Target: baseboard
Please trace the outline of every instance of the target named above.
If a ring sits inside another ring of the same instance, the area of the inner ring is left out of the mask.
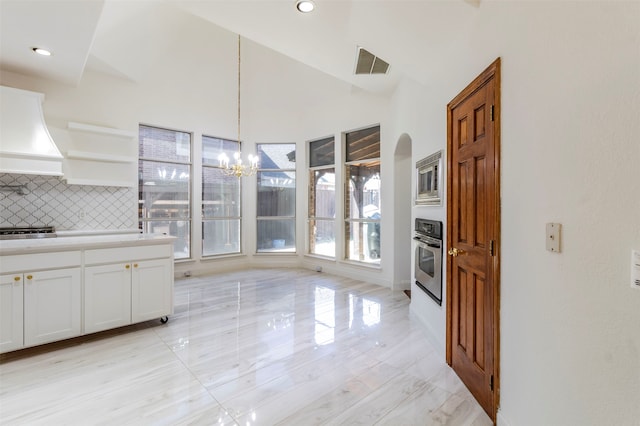
[[[424,321],[420,316],[414,313],[411,308],[410,313],[413,319],[417,320],[417,321],[422,327],[427,339],[442,360],[446,360],[446,352],[445,348],[446,342],[442,342],[436,335],[431,328],[429,324]],[[413,308],[413,306],[410,307]]]
[[[393,290],[400,291],[407,290],[411,290],[411,280],[401,280],[393,283]]]
[[[499,409],[496,416],[496,424],[499,426],[511,426],[512,422],[511,424],[508,420],[507,421],[501,409]]]
[[[332,261],[324,261],[320,259],[308,257],[305,257],[302,262],[302,267],[319,272],[318,267],[322,270],[320,271],[347,278],[364,281],[373,284],[379,285],[388,288],[392,288],[392,283],[383,277],[380,270],[363,266],[352,265],[344,263]]]

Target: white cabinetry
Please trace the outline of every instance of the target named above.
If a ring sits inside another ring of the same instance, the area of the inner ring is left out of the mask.
[[[85,332],[92,332],[166,316],[172,313],[173,299],[173,261],[171,245],[157,245],[159,246],[98,249],[85,251],[85,311],[84,316]]]
[[[0,256],[0,352],[6,352],[153,319],[161,319],[173,313],[173,289],[174,281],[173,246],[174,238],[165,236],[146,236],[135,234],[131,236],[75,237],[48,239],[47,251],[43,251],[32,241],[24,241],[25,248],[34,251],[29,254],[9,254]],[[7,246],[0,248],[6,252]]]
[[[95,266],[86,266],[84,272],[85,288],[84,297],[84,327],[86,333],[94,332],[131,324],[131,299],[130,264],[114,264]]]
[[[22,274],[16,275],[0,275],[0,352],[4,352],[18,349],[23,347],[23,278]]]
[[[82,333],[81,298],[82,283],[81,278],[81,251],[9,256],[4,256],[0,265],[3,272],[13,272],[0,277],[0,352],[4,352],[77,336]]]
[[[172,313],[173,287],[173,263],[166,260],[154,260],[142,261],[133,264],[132,273],[132,321],[133,323],[161,317]]]
[[[81,271],[78,267],[66,269],[36,272],[24,274],[24,346],[32,346],[72,337],[81,335]]]

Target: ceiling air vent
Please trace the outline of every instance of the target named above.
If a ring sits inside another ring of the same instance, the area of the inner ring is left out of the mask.
[[[361,74],[386,74],[389,68],[389,64],[385,61],[374,55],[365,49],[359,46],[358,51],[358,55],[355,72],[356,75]]]

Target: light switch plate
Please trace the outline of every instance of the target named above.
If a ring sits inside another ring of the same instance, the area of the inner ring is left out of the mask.
[[[631,287],[640,290],[640,251],[632,250],[631,263]]]
[[[560,242],[561,243],[561,223],[546,223],[546,249],[549,251],[559,253],[561,250]]]

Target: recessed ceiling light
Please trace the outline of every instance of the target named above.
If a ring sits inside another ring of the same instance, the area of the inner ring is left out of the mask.
[[[315,6],[314,2],[310,0],[299,0],[296,2],[296,6],[297,10],[303,13],[308,13],[314,10]]]
[[[51,56],[52,54],[50,51],[43,48],[35,47],[33,47],[32,50],[34,52],[44,56]]]

